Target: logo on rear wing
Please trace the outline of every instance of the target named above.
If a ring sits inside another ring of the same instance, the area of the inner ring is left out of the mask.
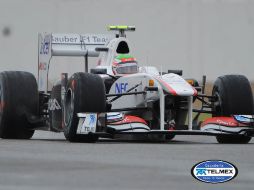
[[[40,54],[43,55],[47,55],[49,53],[50,49],[50,36],[45,36],[45,38],[41,41]]]
[[[75,45],[76,44],[95,45],[104,45],[108,43],[114,37],[113,35],[101,34],[80,34],[82,35],[76,34],[52,34],[52,44],[67,44],[65,45],[71,44]]]

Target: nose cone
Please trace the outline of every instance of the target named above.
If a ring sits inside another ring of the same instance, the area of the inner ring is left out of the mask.
[[[157,78],[159,82],[162,86],[164,90],[170,94],[177,96],[196,96],[197,94],[197,92],[195,88],[194,88],[180,76],[176,74],[170,73]]]

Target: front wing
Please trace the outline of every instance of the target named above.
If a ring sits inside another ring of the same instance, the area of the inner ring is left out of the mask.
[[[80,119],[79,124],[77,131],[77,134],[95,134],[102,137],[114,138],[115,135],[192,135],[215,136],[223,136],[227,135],[234,136],[247,136],[254,137],[254,124],[253,119],[243,121],[235,119],[239,116],[225,117],[217,117],[211,118],[205,121],[201,126],[200,130],[176,130],[173,128],[168,129],[170,130],[150,129],[145,121],[141,118],[134,116],[130,116],[119,113],[115,114],[115,118],[112,119],[112,114],[110,119],[111,120],[107,122],[106,114],[88,113],[81,113],[77,115]],[[240,116],[245,117],[246,116]]]

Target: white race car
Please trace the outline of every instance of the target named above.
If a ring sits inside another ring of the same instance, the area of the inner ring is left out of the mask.
[[[155,67],[148,66],[140,67],[132,54],[129,42],[126,37],[126,31],[135,31],[135,27],[129,26],[110,26],[109,29],[117,32],[116,36],[101,34],[39,34],[38,53],[38,83],[32,74],[19,71],[0,72],[0,138],[6,138],[27,139],[32,137],[35,129],[42,129],[57,132],[63,132],[67,140],[71,141],[94,142],[100,137],[109,138],[119,138],[129,136],[135,138],[163,140],[170,140],[176,135],[205,135],[216,136],[219,143],[248,143],[254,134],[253,97],[249,81],[244,75],[227,75],[219,77],[215,82],[211,95],[205,95],[205,76],[200,86],[195,79],[185,79],[181,77],[182,71],[170,70],[166,73],[159,72]],[[83,56],[85,60],[85,72],[78,72],[69,77],[67,73],[62,73],[61,78],[52,89],[48,90],[48,75],[50,63],[52,56]],[[88,72],[88,57],[99,57],[97,66]],[[212,117],[200,123],[198,119],[201,113],[210,113]],[[202,105],[200,109],[193,109],[193,101],[201,101]],[[198,112],[194,117],[193,112]]]

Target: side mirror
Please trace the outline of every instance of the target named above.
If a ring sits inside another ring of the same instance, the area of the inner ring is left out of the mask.
[[[109,49],[106,47],[97,47],[96,46],[95,51],[100,52],[108,52]]]
[[[172,73],[176,74],[180,76],[182,76],[183,72],[182,70],[168,70],[168,73]]]
[[[90,69],[90,73],[95,74],[107,74],[107,69],[101,68],[93,68],[95,69]]]

